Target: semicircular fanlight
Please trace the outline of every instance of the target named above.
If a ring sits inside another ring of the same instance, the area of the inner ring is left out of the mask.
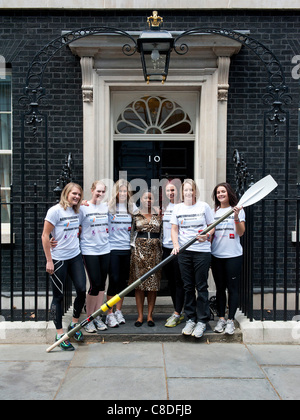
[[[193,132],[191,121],[187,114],[177,103],[172,100],[158,96],[146,96],[130,103],[119,116],[117,121],[115,133],[118,134],[192,134]]]

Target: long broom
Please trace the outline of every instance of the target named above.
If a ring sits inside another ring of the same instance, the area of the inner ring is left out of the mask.
[[[47,353],[51,351],[62,342],[67,340],[74,336],[76,332],[77,332],[93,320],[98,316],[103,314],[114,306],[118,302],[152,275],[161,269],[173,259],[177,256],[172,254],[134,282],[129,286],[101,306],[101,308],[96,311],[76,326],[47,349]],[[237,205],[239,207],[247,207],[256,203],[265,197],[277,187],[278,185],[271,175],[268,175],[249,188],[240,199]],[[204,235],[209,232],[224,220],[230,216],[235,210],[231,209],[229,211],[202,231],[200,235]],[[179,250],[179,253],[181,253],[191,246],[195,242],[197,241],[197,236],[182,246]]]

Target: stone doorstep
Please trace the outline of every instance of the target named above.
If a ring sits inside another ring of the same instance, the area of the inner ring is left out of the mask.
[[[213,332],[217,319],[208,323],[206,332],[200,340],[193,337],[182,336],[181,331],[185,324],[185,321],[174,328],[168,328],[164,326],[166,319],[174,312],[169,298],[160,298],[155,308],[155,312],[153,316],[155,323],[155,327],[148,327],[146,320],[147,303],[144,309],[144,325],[140,328],[133,326],[137,316],[135,302],[134,298],[127,298],[127,303],[123,305],[122,311],[126,320],[126,324],[115,328],[110,328],[103,332],[90,334],[83,331],[86,343],[95,342],[103,343],[108,342],[156,341],[166,342],[167,341],[202,342],[206,343],[215,342],[242,342],[242,335],[238,325],[233,336],[229,336],[224,334],[218,334]],[[53,322],[40,321],[36,322],[32,321],[22,322],[17,321],[15,322],[0,322],[0,344],[4,343],[25,344],[39,343],[52,344],[55,336],[56,331]],[[65,332],[72,318],[72,308],[70,308],[63,318],[63,323]],[[80,318],[81,323],[87,316],[84,312]]]
[[[236,314],[236,325],[237,327],[233,336],[227,336],[223,334],[215,334],[213,330],[216,321],[210,321],[207,330],[204,335],[199,341],[191,337],[182,337],[181,330],[185,324],[183,323],[174,328],[167,328],[162,326],[162,320],[165,320],[165,314],[157,314],[153,317],[158,326],[153,328],[148,327],[146,323],[139,329],[134,326],[134,317],[127,322],[127,329],[125,334],[125,329],[121,326],[115,329],[111,328],[98,334],[89,334],[84,331],[86,342],[106,342],[111,341],[116,342],[139,341],[158,341],[213,342],[243,342],[246,344],[300,344],[300,323],[295,321],[278,321],[274,322],[270,321],[255,321],[251,322],[241,313]],[[30,344],[39,343],[52,344],[55,336],[55,328],[52,321],[48,322],[43,321],[35,322],[31,321],[27,322],[17,322],[0,322],[0,344]],[[64,325],[65,331],[71,319],[71,313],[64,316]],[[130,322],[131,321],[130,330],[128,331]],[[81,320],[85,319],[85,314]]]
[[[199,340],[192,337],[186,337],[181,334],[181,330],[185,324],[184,322],[176,327],[176,331],[169,331],[175,328],[165,328],[165,332],[160,328],[159,323],[155,318],[156,327],[148,327],[146,321],[143,327],[138,328],[134,326],[134,322],[127,326],[125,333],[125,326],[120,326],[114,329],[110,328],[106,331],[92,334],[83,331],[85,338],[85,343],[90,343],[97,342],[101,343],[110,342],[155,341],[168,342],[180,341],[191,342],[242,342],[242,335],[239,328],[236,329],[234,335],[230,336],[223,334],[217,334],[213,332],[214,325],[210,322],[204,336]],[[4,322],[0,323],[0,344],[53,344],[56,331],[52,322],[18,322],[6,323]],[[65,332],[69,322],[64,322]],[[142,328],[148,329],[143,331]]]
[[[133,302],[134,298],[123,306],[123,313],[128,320],[125,331],[124,326],[95,334],[84,333],[86,337],[86,342],[106,342],[111,341],[115,342],[138,341],[166,341],[231,342],[236,341],[248,344],[300,344],[300,323],[296,321],[289,321],[285,322],[281,321],[255,321],[251,322],[244,316],[242,312],[238,311],[236,315],[236,329],[233,336],[229,336],[222,334],[217,334],[213,332],[216,321],[210,321],[207,330],[202,338],[199,341],[191,337],[183,337],[181,331],[185,322],[172,329],[164,327],[165,320],[172,312],[172,306],[168,304],[163,306],[163,301],[156,306],[156,310],[154,315],[154,319],[157,325],[153,328],[148,327],[146,323],[139,329],[134,326],[136,314],[136,308]],[[0,322],[0,344],[26,344],[40,343],[52,344],[55,334],[55,328],[53,322],[38,321],[20,322]],[[67,327],[71,319],[71,309],[64,317],[64,327]],[[82,314],[80,321],[86,319],[86,314]],[[146,314],[147,305],[145,305],[144,313]]]

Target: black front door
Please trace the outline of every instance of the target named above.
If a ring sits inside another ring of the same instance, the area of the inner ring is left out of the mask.
[[[119,177],[119,172],[123,171],[127,171],[127,180],[130,181],[136,178],[143,179],[147,182],[148,187],[151,187],[151,180],[156,179],[160,180],[166,178],[178,178],[182,181],[187,178],[193,178],[194,174],[194,141],[116,141],[114,144],[114,174],[115,182]]]
[[[182,181],[187,178],[193,178],[194,174],[194,142],[192,141],[135,141],[116,141],[114,144],[114,182],[120,178],[120,172],[126,171],[126,177],[129,182],[135,179],[141,179],[146,181],[149,189],[151,186],[151,180],[156,179],[160,180],[166,178],[177,178]],[[164,296],[169,295],[168,282],[163,273],[160,287],[159,296]],[[134,295],[133,291],[130,296]],[[135,204],[139,205],[139,201]]]

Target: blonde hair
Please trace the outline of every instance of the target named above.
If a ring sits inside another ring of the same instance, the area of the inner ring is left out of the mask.
[[[72,183],[68,183],[64,188],[61,194],[60,201],[59,203],[66,211],[67,207],[71,207],[69,202],[68,201],[68,196],[74,187],[75,188],[79,189],[81,194],[81,197],[77,205],[75,206],[73,206],[75,213],[79,213],[79,211],[82,199],[83,199],[83,192],[82,187],[78,184],[71,182]]]
[[[127,206],[127,210],[129,214],[133,214],[132,190],[130,183],[127,180],[123,179],[119,179],[114,185],[113,187],[112,196],[108,204],[109,212],[113,215],[116,211],[116,205],[118,201],[118,196],[120,188],[124,186],[127,188],[127,203],[126,201]]]
[[[182,185],[181,191],[182,195],[182,199],[184,200],[184,188],[185,184],[187,184],[191,185],[194,193],[195,193],[195,197],[196,201],[198,200],[200,196],[200,192],[197,185],[195,181],[191,179],[185,179]]]
[[[182,200],[181,185],[182,187],[181,180],[178,178],[173,178],[171,179],[166,179],[161,181],[163,181],[162,192],[162,207],[163,211],[165,211],[170,202],[169,198],[167,198],[166,191],[167,187],[171,185],[175,186],[176,191],[175,204],[179,204]]]
[[[106,186],[104,182],[100,180],[96,181],[94,181],[91,187],[91,189],[93,192],[96,188],[98,184],[102,184],[105,188],[105,192],[106,190]]]

